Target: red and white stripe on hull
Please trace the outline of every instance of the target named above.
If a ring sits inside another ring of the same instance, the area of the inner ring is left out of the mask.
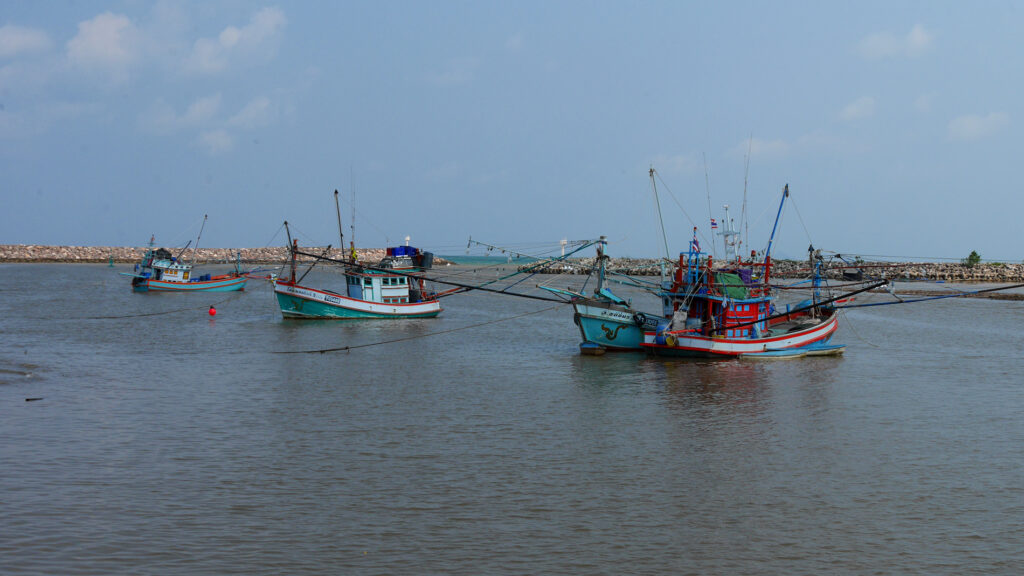
[[[800,348],[827,340],[838,329],[838,319],[836,313],[832,312],[831,316],[819,323],[804,329],[794,331],[779,335],[760,338],[739,338],[709,337],[685,331],[665,332],[664,343],[657,343],[657,332],[644,332],[644,341],[641,346],[657,354],[687,356],[737,356],[743,354],[753,354],[777,350]]]

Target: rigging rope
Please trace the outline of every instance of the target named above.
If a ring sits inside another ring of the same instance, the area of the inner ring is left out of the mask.
[[[713,243],[713,239],[709,240],[704,234],[701,227],[697,225],[686,211],[667,185],[663,180],[657,170],[653,170],[657,178],[684,215],[694,228],[697,228],[697,233],[703,241]]]
[[[809,244],[813,245],[813,241],[805,224],[803,220],[795,199],[791,194],[790,202],[793,206],[797,214],[799,220],[804,230],[808,240]]]

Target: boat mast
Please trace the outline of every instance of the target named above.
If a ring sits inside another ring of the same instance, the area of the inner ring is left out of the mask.
[[[335,200],[337,218],[339,233],[340,244],[339,245],[342,252],[342,258],[344,261],[344,246],[343,227],[341,221],[340,214],[340,210],[338,198],[338,192],[337,188],[334,192],[334,202]]]
[[[665,259],[661,263],[660,269],[662,284],[665,280],[665,262],[669,257],[669,253],[667,245],[667,241],[662,214],[660,207],[660,202],[656,187],[655,172],[652,165],[649,169],[649,173],[656,206],[658,214],[662,238],[663,242]]]
[[[725,260],[730,263],[737,259],[739,253],[737,246],[740,241],[737,241],[736,236],[740,234],[735,230],[734,223],[729,213],[729,206],[724,204],[725,218],[723,224],[723,231],[718,233],[723,237],[725,248]]]
[[[702,153],[703,160],[704,164],[706,192],[709,222],[714,220],[711,207],[710,184],[709,172],[706,159],[706,155]],[[711,237],[712,255],[717,256],[717,250],[713,235]]]
[[[284,221],[284,225],[288,239],[288,247],[290,255],[291,282],[294,283],[296,278],[296,264],[297,240],[293,241],[290,232],[287,221]]]
[[[199,241],[207,219],[207,215],[205,213],[204,218],[201,227],[200,231],[193,249],[193,254],[192,263],[194,263],[196,257],[199,244]]]
[[[766,249],[764,263],[764,272],[763,281],[766,288],[769,284],[770,258],[771,247],[773,243],[774,237],[784,204],[787,197],[789,196],[788,183],[787,183],[784,188],[777,214],[770,237],[768,245]]]
[[[745,160],[744,191],[743,192],[743,204],[741,212],[741,226],[745,226],[744,233],[742,238],[741,245],[749,246],[749,221],[747,213],[747,196],[749,169],[749,163],[752,146],[752,133],[748,145],[748,151]]]
[[[350,206],[351,212],[350,237],[350,256],[352,261],[356,263],[357,257],[357,253],[354,244],[354,234],[355,212],[355,197],[354,174],[350,165],[350,176],[351,198]],[[341,247],[344,251],[344,246],[342,243]]]
[[[597,244],[598,274],[598,282],[594,293],[599,296],[602,291],[604,286],[605,276],[605,262],[607,258],[604,251],[605,245],[607,244],[606,237],[602,235]]]

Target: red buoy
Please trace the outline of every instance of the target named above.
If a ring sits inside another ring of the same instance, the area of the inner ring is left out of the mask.
[[[215,308],[211,305],[208,312],[210,316],[215,316],[217,312]]]

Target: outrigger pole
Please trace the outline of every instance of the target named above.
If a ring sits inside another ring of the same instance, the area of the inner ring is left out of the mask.
[[[291,257],[290,267],[291,269],[291,282],[294,283],[296,279],[296,256],[297,246],[295,242],[293,242],[288,225],[288,221],[284,221],[284,225],[288,239],[288,246]]]
[[[334,192],[334,202],[335,200],[337,218],[339,233],[340,244],[339,245],[343,254],[345,246],[344,244],[343,229],[340,216],[340,210],[338,196],[338,192],[337,188]]]
[[[788,183],[784,186],[784,189],[773,228],[766,251],[765,256],[766,260],[769,257],[774,237],[781,215],[782,210],[786,199],[789,196]]]
[[[569,303],[563,300],[527,294],[510,292],[488,288],[478,285],[467,284],[432,278],[425,278],[434,283],[449,285],[466,290],[475,290],[530,299],[562,303]],[[360,267],[366,270],[385,272],[392,274],[416,278],[423,278],[415,274],[406,273],[393,269],[384,269],[366,265]],[[303,252],[296,249],[292,250],[293,258],[293,267],[295,255],[302,255],[341,264],[352,264],[347,262],[319,255]],[[584,249],[593,243],[579,247],[575,252]]]
[[[199,234],[197,238],[193,251],[193,255],[192,262],[194,264],[196,256],[200,238],[202,233],[205,226],[205,223],[207,219],[207,215],[204,213],[204,217]]]

